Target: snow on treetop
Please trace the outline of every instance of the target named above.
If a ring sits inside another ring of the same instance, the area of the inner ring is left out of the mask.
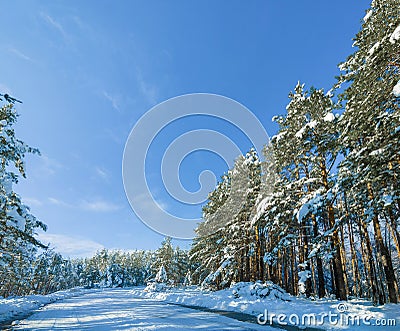
[[[376,150],[375,150],[369,153],[370,156],[376,156],[382,154],[384,151],[385,150],[381,148]]]
[[[368,10],[366,14],[363,19],[364,22],[368,22],[367,21],[371,16],[373,12],[371,11],[373,10]]]
[[[255,214],[252,220],[252,224],[254,224],[260,219],[262,215],[267,209],[270,202],[270,198],[269,196],[264,198],[257,204],[257,209]]]
[[[383,203],[384,201],[384,206],[386,207],[391,205],[394,201],[394,197],[391,195],[383,195],[382,198]]]
[[[298,131],[295,135],[295,137],[299,138],[301,139],[306,128],[306,126],[304,127]]]
[[[297,211],[296,216],[299,222],[301,222],[305,216],[309,213],[310,208],[310,204],[308,203],[306,203],[302,205],[299,210],[294,210]]]
[[[392,92],[396,97],[400,97],[400,79],[394,87]]]
[[[326,94],[326,96],[331,97],[333,97],[334,96],[333,89],[330,89]]]
[[[327,113],[323,119],[326,122],[332,122],[335,118],[334,114],[330,112],[328,113]]]
[[[25,228],[26,221],[25,218],[20,215],[17,210],[15,206],[11,206],[8,210],[7,208],[7,216],[14,222],[15,222],[16,227],[20,229],[20,230],[24,230]],[[14,226],[14,224],[13,224],[9,224],[7,225]]]
[[[302,139],[304,132],[308,129],[306,128],[310,128],[312,129],[316,127],[318,123],[316,120],[314,120],[308,123],[298,131],[295,135],[295,137]]]
[[[379,40],[378,42],[377,42],[372,46],[368,52],[368,55],[371,56],[373,55],[375,51],[379,48],[380,44]]]
[[[314,120],[310,122],[309,121],[308,126],[311,128],[315,128],[317,126],[318,122],[315,120]]]
[[[389,41],[393,44],[398,40],[400,39],[400,24],[394,31],[391,35]]]
[[[277,134],[278,135],[273,136],[272,140],[275,140],[277,142],[283,138],[285,137],[283,136],[285,136],[287,132],[285,131],[283,131]]]

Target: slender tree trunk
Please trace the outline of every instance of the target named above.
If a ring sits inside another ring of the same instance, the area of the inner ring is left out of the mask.
[[[392,212],[393,211],[389,209],[388,211],[389,217],[389,227],[395,244],[399,259],[400,259],[400,235],[397,229],[396,221]]]
[[[339,300],[347,300],[347,295],[345,279],[343,268],[341,246],[339,238],[337,228],[332,234],[332,250],[334,254],[332,261],[333,267],[334,275],[336,290],[336,295]],[[332,205],[328,202],[328,218],[331,229],[335,227],[335,221],[333,209]]]
[[[375,236],[376,243],[380,261],[382,263],[386,279],[387,286],[389,297],[389,302],[394,303],[398,303],[398,289],[390,253],[388,249],[384,243],[379,222],[378,216],[375,212],[373,219],[373,224]],[[371,185],[372,184],[368,183],[368,187],[369,197],[372,202],[374,198]]]
[[[361,238],[360,236],[361,243],[365,242],[367,257],[367,267],[369,276],[368,277],[370,285],[371,285],[372,297],[374,303],[385,304],[385,299],[378,287],[377,271],[376,270],[373,256],[372,247],[371,243],[366,224],[361,220],[359,220],[361,229],[360,228],[360,232]]]
[[[310,269],[310,264],[308,260],[309,250],[308,238],[307,225],[305,221],[302,221],[301,228],[302,238],[303,242],[302,249],[303,247],[302,259],[301,263],[303,263],[306,271],[311,272]],[[312,278],[308,277],[305,284],[306,291],[305,293],[308,298],[311,294],[311,279]]]
[[[259,264],[260,276],[260,280],[265,281],[265,266],[264,257],[266,249],[265,245],[266,245],[265,237],[262,231],[262,233],[260,236],[260,255]]]
[[[353,295],[360,297],[361,297],[360,288],[360,281],[358,265],[355,249],[354,239],[352,227],[349,219],[347,219],[347,224],[349,235],[350,246],[351,254],[352,272],[353,278],[353,287],[352,292],[353,290]]]
[[[315,294],[317,289],[316,280],[314,259],[312,257],[310,261],[311,269],[311,276],[312,292],[314,296]]]
[[[297,283],[296,280],[297,275],[296,270],[296,257],[295,250],[295,246],[294,244],[291,248],[291,294],[296,295],[297,295],[296,286],[295,284]]]
[[[288,253],[288,249],[286,247],[285,249],[285,253],[283,257],[284,271],[284,287],[287,292],[289,292],[289,276],[288,265],[289,265],[288,261],[290,257]]]
[[[335,275],[333,261],[332,259],[329,265],[331,277],[330,276],[331,280],[331,290],[332,288],[331,293],[333,294],[334,292],[336,296],[336,290]]]
[[[249,254],[248,245],[246,245],[246,249],[244,251],[245,264],[244,267],[244,280],[245,282],[249,282],[250,280],[249,273],[250,275],[250,259]]]
[[[333,246],[332,248],[334,252],[334,256],[332,261],[333,263],[335,281],[336,289],[336,295],[339,300],[347,300],[347,294],[344,276],[343,267],[341,256],[341,251],[338,237],[337,233],[332,235],[333,242]]]
[[[379,223],[378,217],[376,214],[373,219],[373,223],[376,241],[378,246],[377,248],[380,261],[382,263],[386,279],[387,286],[389,297],[389,302],[394,303],[398,303],[398,292],[397,283],[393,267],[390,253],[388,249],[384,243],[383,240]]]
[[[342,261],[342,255],[340,242],[338,234],[338,229],[335,229],[332,234],[332,250],[334,254],[332,261],[334,270],[334,274],[336,289],[336,295],[339,300],[347,300],[347,293],[345,279],[344,271]],[[331,202],[327,202],[327,212],[329,225],[331,229],[334,229],[336,224],[335,219],[334,211]],[[324,187],[327,192],[329,189],[328,176],[325,163],[322,161],[320,165],[321,169],[321,175]]]
[[[343,230],[343,226],[342,225],[339,227],[341,242],[341,257],[343,269],[344,278],[345,284],[346,294],[348,297],[349,293],[348,278],[346,272],[346,259],[345,242]]]
[[[324,276],[323,265],[320,255],[319,257],[319,252],[317,252],[316,261],[317,268],[318,286],[318,294],[319,298],[323,298],[325,295],[325,283]],[[313,227],[314,238],[318,237],[319,234],[318,229],[318,225],[316,220],[315,215],[312,215],[312,219]]]
[[[239,275],[239,281],[243,281],[244,279],[244,270],[243,265],[245,264],[244,261],[244,256],[242,255],[241,254],[240,259],[239,270],[240,268]]]
[[[282,287],[283,287],[282,282],[282,260],[281,251],[278,251],[278,259],[277,257],[278,262],[276,268],[276,272],[278,281],[278,285]]]
[[[262,236],[260,234],[261,231],[258,225],[257,224],[255,228],[256,244],[256,257],[255,262],[256,266],[256,274],[255,276],[256,280],[262,280],[263,278],[262,271],[262,267],[263,263],[262,262],[263,258],[262,253],[262,239],[261,241]]]

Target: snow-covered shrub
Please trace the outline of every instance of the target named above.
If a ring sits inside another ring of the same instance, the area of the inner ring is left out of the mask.
[[[279,286],[270,281],[263,283],[258,281],[254,283],[250,282],[240,282],[235,284],[231,286],[232,295],[236,298],[253,297],[273,299],[279,299],[285,301],[291,301],[290,293],[289,294]]]
[[[298,273],[299,281],[298,279],[298,284],[299,294],[303,296],[306,295],[306,283],[311,276],[311,271],[304,268],[306,267],[305,264],[301,264],[299,265],[301,269]]]
[[[156,273],[155,281],[159,283],[166,283],[168,280],[167,274],[165,269],[164,265],[161,265],[161,266],[157,274]]]
[[[219,268],[216,272],[212,272],[205,277],[205,279],[201,282],[200,287],[200,289],[204,291],[216,291],[219,289],[217,284],[216,279],[219,276],[220,270]]]
[[[163,283],[154,282],[153,280],[153,282],[149,282],[144,290],[146,292],[161,292],[166,290],[167,288],[167,284]]]
[[[149,292],[158,292],[166,290],[167,288],[168,279],[166,271],[163,265],[162,264],[154,279],[150,280],[147,284],[146,289],[145,287],[144,291]]]
[[[185,286],[191,286],[192,284],[192,278],[191,273],[189,270],[185,276],[183,284]]]

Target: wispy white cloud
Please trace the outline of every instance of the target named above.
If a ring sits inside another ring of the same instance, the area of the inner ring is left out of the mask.
[[[67,38],[67,34],[65,31],[64,27],[58,21],[48,14],[41,12],[40,15],[45,22],[49,25],[55,29],[65,38]]]
[[[50,203],[56,205],[71,208],[69,207],[73,207],[74,206],[66,202],[59,199],[53,197],[49,197],[48,200]]]
[[[155,86],[148,83],[144,78],[140,70],[137,70],[136,78],[139,86],[139,88],[142,94],[146,99],[149,103],[153,105],[157,103],[158,95],[158,90]]]
[[[96,166],[95,169],[95,171],[98,176],[99,177],[106,180],[109,177],[107,171],[102,168],[98,166]]]
[[[109,212],[119,210],[122,208],[121,206],[104,200],[93,200],[91,201],[83,201],[81,204],[81,208],[85,210],[97,212]]]
[[[42,201],[39,200],[39,199],[27,197],[24,197],[23,199],[23,203],[24,203],[28,206],[41,206],[43,205]]]
[[[46,244],[50,244],[50,247],[53,247],[56,251],[60,253],[65,257],[77,258],[80,257],[89,257],[94,255],[96,251],[97,251],[105,247],[103,245],[90,239],[79,237],[75,237],[59,234],[40,233],[38,236],[39,240]]]
[[[119,100],[120,98],[105,91],[103,91],[103,96],[110,102],[112,106],[115,110],[120,111],[120,105],[119,107],[120,100]]]
[[[64,201],[60,199],[52,197],[50,197],[46,200],[51,204],[58,206],[63,207],[88,211],[95,212],[109,212],[116,211],[122,209],[122,206],[102,199],[85,200],[81,200],[81,202],[76,203],[72,203]]]
[[[104,131],[107,136],[118,145],[122,145],[125,143],[126,139],[126,135],[125,135],[119,131],[114,129],[116,128],[110,129],[112,128],[105,128]]]
[[[28,61],[32,62],[33,61],[32,58],[25,54],[21,51],[17,49],[14,47],[9,47],[8,50],[10,52],[17,56],[19,58]]]
[[[45,155],[40,156],[41,165],[39,171],[42,175],[47,176],[51,176],[55,174],[59,169],[64,168],[64,165],[62,164],[56,160]]]

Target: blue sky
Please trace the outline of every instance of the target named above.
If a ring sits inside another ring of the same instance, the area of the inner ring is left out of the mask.
[[[42,151],[42,156],[27,156],[27,180],[22,179],[16,188],[36,216],[48,225],[47,235],[40,235],[46,241],[51,241],[64,255],[79,256],[90,254],[101,247],[125,249],[155,249],[164,237],[150,230],[134,215],[125,196],[121,173],[122,155],[126,139],[137,120],[152,107],[166,99],[187,93],[202,92],[220,94],[238,101],[251,110],[263,124],[270,135],[276,134],[277,126],[271,122],[272,115],[284,113],[288,94],[298,80],[328,90],[335,81],[334,76],[338,74],[337,64],[352,52],[352,40],[369,5],[368,1],[152,1],[3,1],[0,24],[2,33],[0,48],[1,59],[0,93],[8,92],[25,103],[17,107],[21,115],[16,128],[19,137]],[[209,153],[201,155],[195,153],[182,164],[182,181],[188,189],[196,190],[198,173],[205,167],[211,168],[219,177],[226,169],[221,160]],[[159,169],[157,154],[176,131],[210,126],[231,134],[245,151],[249,147],[239,134],[224,124],[197,119],[189,119],[159,138],[149,171],[156,174]],[[163,187],[156,175],[149,180],[152,188]],[[190,212],[197,217],[201,210],[198,205]],[[175,241],[182,247],[189,247],[188,241]]]

